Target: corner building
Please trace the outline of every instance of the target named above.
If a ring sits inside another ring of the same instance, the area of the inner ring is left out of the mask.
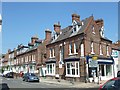
[[[92,77],[94,72],[95,78],[95,82],[99,81],[98,80],[98,71],[101,72],[101,79],[104,80],[113,77],[113,67],[114,61],[112,57],[111,56],[111,47],[112,41],[106,37],[105,38],[104,31],[104,23],[103,19],[99,19],[95,20],[93,15],[83,20],[81,20],[79,15],[75,14],[72,14],[72,24],[62,29],[61,30],[61,26],[59,22],[55,24],[54,25],[54,33],[52,37],[50,42],[46,45],[47,55],[46,68],[47,68],[46,72],[46,76],[50,78],[56,78],[68,80],[81,81],[87,81],[92,82]]]

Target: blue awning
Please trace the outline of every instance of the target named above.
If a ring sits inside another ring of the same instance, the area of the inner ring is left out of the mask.
[[[96,60],[98,61],[98,64],[114,64],[114,60],[113,59],[107,60],[101,59]]]

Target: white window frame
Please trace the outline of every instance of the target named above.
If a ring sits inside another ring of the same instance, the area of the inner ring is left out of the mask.
[[[95,34],[95,28],[93,24],[92,27],[92,33]]]
[[[66,77],[80,77],[80,72],[79,72],[79,62],[78,61],[73,61],[73,62],[66,62]],[[67,71],[68,67],[67,67],[67,64],[70,64],[70,74],[68,74],[68,71]],[[72,75],[72,69],[75,69],[75,75]],[[72,67],[71,64],[74,63],[75,64],[75,67]],[[78,76],[76,71],[78,69]],[[78,66],[76,66],[76,64],[78,64]],[[78,68],[77,68],[78,67]]]
[[[54,58],[55,56],[55,49],[54,48],[52,50],[53,54],[52,54]]]
[[[84,56],[84,44],[82,42],[80,48],[81,46],[81,56],[85,57]]]
[[[91,54],[95,54],[94,51],[94,44],[95,43],[91,42]]]
[[[49,52],[50,50],[50,59],[52,56],[52,51],[51,53],[52,49],[50,48]]]
[[[102,51],[102,47],[100,43],[100,55],[103,55]]]
[[[55,63],[48,63],[50,64],[46,64],[47,70],[46,76],[47,75],[55,76],[55,67],[56,67]],[[52,65],[52,74],[50,71],[50,65]],[[49,69],[48,67],[49,65]],[[49,72],[48,73],[48,71],[49,71]]]
[[[72,49],[72,42],[70,42],[69,45],[69,55],[73,55],[72,51],[71,53]]]
[[[109,56],[109,46],[107,44],[107,56]]]
[[[74,54],[78,54],[78,52],[76,52],[77,48],[76,47],[76,43],[74,43]]]

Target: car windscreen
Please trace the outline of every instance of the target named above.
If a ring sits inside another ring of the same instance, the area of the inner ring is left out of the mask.
[[[37,76],[35,74],[31,73],[28,75],[33,76]]]

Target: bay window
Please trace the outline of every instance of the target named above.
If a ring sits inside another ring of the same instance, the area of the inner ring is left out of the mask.
[[[75,77],[79,77],[79,62],[66,62],[66,76]]]
[[[55,75],[55,63],[49,63],[51,64],[47,64],[47,75]]]

